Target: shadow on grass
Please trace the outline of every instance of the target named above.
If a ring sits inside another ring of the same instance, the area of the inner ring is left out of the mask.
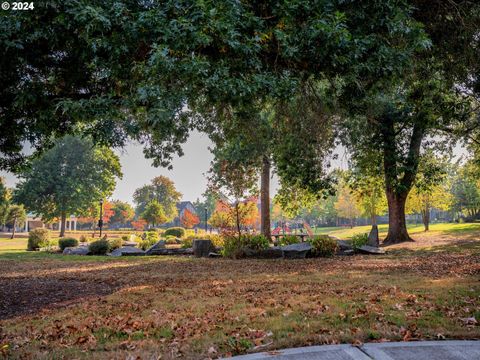
[[[453,244],[435,245],[436,246],[414,248],[410,248],[388,249],[388,247],[385,247],[389,255],[404,256],[427,256],[432,255],[436,253],[460,253],[467,252],[475,254],[480,254],[480,241],[465,240],[461,240]]]
[[[436,246],[429,249],[391,249],[386,256],[339,257],[331,259],[319,258],[299,260],[249,260],[199,259],[187,257],[129,257],[115,258],[99,256],[67,256],[37,252],[29,252],[23,251],[0,254],[0,319],[6,319],[25,314],[34,314],[45,309],[60,307],[94,299],[100,302],[102,297],[112,294],[122,289],[143,286],[155,287],[155,291],[175,290],[179,292],[192,290],[206,283],[236,281],[234,282],[252,283],[252,291],[269,282],[275,277],[287,285],[295,284],[301,275],[312,274],[320,281],[324,281],[326,276],[332,278],[345,276],[346,272],[358,272],[364,275],[376,271],[381,279],[386,275],[396,276],[410,274],[427,278],[432,275],[430,269],[437,269],[438,273],[447,274],[457,270],[464,258],[461,254],[454,259],[456,253],[480,254],[480,242],[465,242],[461,244]],[[436,257],[440,253],[451,253],[452,260],[437,262]],[[417,266],[415,257],[423,257],[420,270],[412,267]]]

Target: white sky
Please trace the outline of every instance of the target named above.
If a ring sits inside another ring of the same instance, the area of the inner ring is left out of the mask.
[[[134,143],[129,144],[123,149],[114,151],[119,155],[122,167],[123,178],[117,182],[116,188],[113,194],[110,198],[125,201],[133,204],[132,196],[135,189],[149,183],[151,179],[159,175],[163,175],[168,177],[173,180],[178,191],[183,194],[182,200],[194,201],[198,198],[201,198],[202,193],[206,190],[207,182],[206,176],[212,159],[212,155],[208,149],[212,144],[206,135],[196,132],[192,132],[188,140],[183,146],[184,152],[184,156],[180,157],[176,156],[173,161],[173,169],[157,168],[153,167],[151,161],[144,158],[141,145]],[[334,152],[338,154],[338,159],[332,162],[333,167],[347,168],[347,158],[345,151],[342,147],[338,147]],[[5,177],[7,186],[14,187],[18,179],[12,174],[0,170],[0,176]],[[278,178],[274,175],[271,181],[271,197],[275,195],[278,188]],[[454,152],[458,157],[466,151],[460,146],[457,146]]]
[[[192,132],[188,140],[183,146],[184,156],[180,157],[176,156],[173,161],[173,169],[157,168],[153,167],[151,160],[144,159],[143,148],[139,143],[131,143],[123,149],[114,150],[119,155],[122,168],[123,178],[117,182],[116,188],[113,194],[110,198],[125,201],[133,204],[132,196],[135,189],[149,183],[151,179],[157,176],[162,175],[166,176],[173,180],[178,191],[183,194],[182,200],[194,201],[201,196],[206,189],[207,185],[206,175],[213,157],[208,148],[212,144],[206,135],[196,132]],[[0,170],[0,176],[4,176],[8,187],[14,187],[18,179],[12,174]],[[278,182],[274,176],[271,186],[273,196],[278,186]]]

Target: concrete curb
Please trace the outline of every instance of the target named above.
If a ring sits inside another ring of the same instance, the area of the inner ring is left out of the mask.
[[[397,342],[381,343],[367,343],[360,347],[353,346],[348,344],[336,345],[313,346],[287,349],[275,351],[251,354],[234,357],[230,359],[243,360],[312,360],[318,359],[331,360],[414,360],[422,359],[425,360],[476,360],[480,359],[480,341],[470,340],[453,340],[450,341]]]

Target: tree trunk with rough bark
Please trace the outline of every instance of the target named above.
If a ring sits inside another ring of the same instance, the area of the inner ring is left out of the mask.
[[[422,213],[422,217],[424,226],[424,232],[429,231],[430,215],[430,211],[428,203],[425,206],[425,208]]]
[[[261,233],[270,240],[271,238],[271,233],[270,210],[270,161],[267,156],[263,156],[263,160],[261,176],[261,213]]]
[[[387,191],[387,197],[389,213],[389,222],[388,233],[383,243],[387,245],[400,243],[407,241],[413,241],[410,237],[407,230],[405,216],[405,206],[406,200],[408,193],[396,194],[391,191]]]
[[[425,120],[419,118],[413,127],[408,147],[408,152],[405,158],[396,148],[397,134],[393,119],[387,116],[382,119],[381,131],[383,146],[383,158],[387,200],[388,204],[389,224],[388,234],[384,241],[385,245],[395,244],[407,241],[414,241],[410,237],[406,228],[405,209],[406,200],[415,180],[417,174],[418,168],[421,144],[425,133]],[[398,165],[400,163],[405,164],[400,169]]]
[[[63,237],[65,236],[66,222],[66,213],[67,212],[63,211],[61,213],[61,224],[60,233],[59,237]]]

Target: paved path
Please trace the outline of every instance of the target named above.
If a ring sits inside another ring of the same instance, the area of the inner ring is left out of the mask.
[[[232,359],[241,360],[353,360],[459,360],[480,360],[480,341],[460,341],[436,341],[412,342],[370,343],[357,347],[348,344],[342,345],[335,345],[315,346],[282,350],[271,352],[259,353],[235,357]]]

